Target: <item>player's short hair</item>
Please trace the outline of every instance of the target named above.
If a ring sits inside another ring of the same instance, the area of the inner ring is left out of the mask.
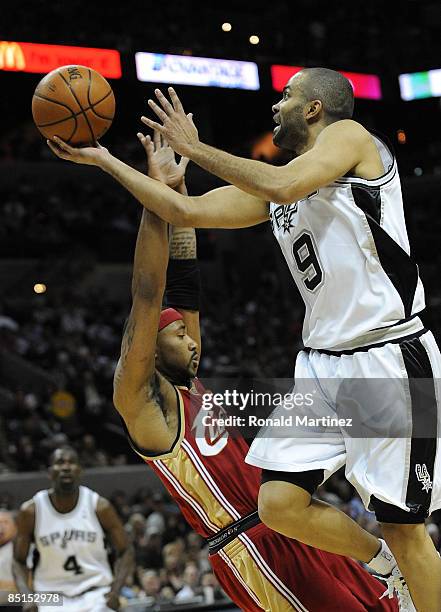
[[[54,449],[51,454],[49,458],[49,468],[53,465],[57,451],[66,451],[71,453],[75,455],[76,459],[79,464],[79,456],[77,451],[71,446],[66,444],[66,445],[59,446]]]
[[[301,87],[308,101],[317,99],[322,102],[325,114],[333,121],[344,119],[349,119],[352,117],[354,108],[354,97],[353,88],[349,80],[340,73],[326,68],[317,67],[313,68],[306,68],[302,70],[306,77],[302,82]]]

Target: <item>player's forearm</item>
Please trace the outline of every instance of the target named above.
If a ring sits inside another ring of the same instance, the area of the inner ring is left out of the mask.
[[[12,572],[16,585],[17,589],[20,593],[25,594],[32,593],[32,590],[29,586],[29,571],[25,563],[22,563],[14,559],[12,563]]]
[[[121,184],[125,188],[147,209],[153,212],[164,220],[174,225],[185,225],[187,221],[188,198],[160,182],[150,178],[109,154],[99,160],[99,166]]]
[[[164,292],[168,255],[167,226],[165,222],[153,213],[144,208],[139,228],[135,250],[132,283],[132,297],[137,296],[148,301],[160,298]]]
[[[116,559],[114,569],[114,579],[111,585],[111,591],[118,594],[125,583],[127,577],[134,566],[134,551],[132,546],[128,546],[126,550]]]
[[[248,193],[269,201],[277,201],[280,192],[285,187],[281,169],[259,161],[242,158],[217,149],[199,141],[187,154],[189,158],[206,170]]]
[[[169,256],[171,260],[188,260],[197,258],[197,252],[196,233],[194,228],[188,228],[174,227],[171,238],[169,248]]]

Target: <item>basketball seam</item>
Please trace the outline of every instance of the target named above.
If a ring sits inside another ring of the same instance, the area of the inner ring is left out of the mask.
[[[77,117],[83,113],[83,111],[73,112],[71,111],[71,116],[52,122],[43,124],[35,124],[39,127],[48,127],[68,120]],[[99,117],[107,120],[112,121],[113,118],[98,114],[94,109],[94,104],[84,109],[83,108],[84,112],[91,110]],[[95,103],[95,105],[100,103],[112,93],[111,91],[101,99]],[[34,96],[41,98],[45,100],[50,101],[57,103],[57,102],[52,100],[48,98],[43,98],[40,96]],[[68,106],[61,103],[58,104],[65,106],[67,109],[72,110]]]
[[[77,114],[73,113],[71,108],[67,105],[63,103],[46,97],[40,94],[34,94],[34,96],[38,98],[43,100],[53,102],[51,103],[57,104],[65,108],[71,112],[70,116],[55,122],[47,124],[36,124],[37,128],[43,127],[47,127],[61,123],[62,123],[68,120],[73,119],[75,123],[74,124],[74,128],[66,142],[69,143],[75,132],[78,126]]]
[[[100,118],[108,120],[113,120],[107,116],[101,115],[96,111],[94,107],[100,103],[105,99],[106,99],[112,92],[111,88],[109,91],[102,99],[97,101],[93,104],[90,98],[90,93],[92,85],[92,73],[90,69],[88,69],[89,75],[89,83],[87,91],[87,97],[89,105],[89,107],[87,110],[91,110]]]
[[[40,94],[35,93],[34,96],[35,97],[43,100],[53,102],[51,103],[57,104],[65,108],[70,111],[72,117],[75,116],[75,114],[72,110],[68,105],[58,101],[51,99]],[[67,117],[67,118],[61,120],[63,121],[66,119],[71,118],[71,117]]]
[[[62,74],[59,71],[59,75],[68,87],[72,95],[78,104],[81,110],[87,124],[92,137],[92,142],[96,141],[95,135],[93,131],[87,116],[79,100],[76,95],[71,86]]]

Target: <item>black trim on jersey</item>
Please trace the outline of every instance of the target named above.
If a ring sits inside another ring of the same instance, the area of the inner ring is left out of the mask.
[[[413,339],[399,344],[408,376],[411,401],[412,419],[412,434],[409,473],[406,496],[406,504],[413,516],[419,516],[424,519],[428,517],[431,502],[434,474],[434,467],[437,448],[437,437],[438,413],[433,373],[426,349],[419,339]],[[427,430],[435,432],[433,438],[422,437]]]
[[[358,208],[359,208],[367,215],[373,218],[377,225],[381,223],[382,210],[381,205],[381,192],[380,187],[376,186],[365,185],[360,183],[355,184],[351,182],[351,189],[354,201]]]
[[[404,306],[404,313],[405,317],[409,317],[412,313],[412,308],[418,281],[418,266],[399,244],[394,241],[385,231],[382,227],[375,222],[367,213],[366,218],[370,227],[375,243],[380,263],[386,273],[399,294]]]
[[[405,318],[411,316],[413,303],[418,281],[418,266],[404,250],[380,225],[381,217],[381,194],[380,187],[350,184],[355,205],[364,212],[372,234],[381,265],[400,296],[404,309]]]
[[[369,133],[380,141],[383,145],[389,152],[392,158],[392,163],[386,172],[379,176],[373,179],[363,179],[354,175],[347,174],[341,178],[346,178],[351,180],[354,179],[355,180],[360,179],[366,181],[378,181],[386,177],[394,168],[396,161],[396,157],[395,150],[390,140],[385,136],[379,132],[373,129],[368,129]],[[396,171],[386,182],[381,184],[381,186],[386,184],[395,177]],[[340,182],[346,184],[348,183],[345,181],[339,181],[338,179],[334,182]],[[357,183],[363,185],[365,184],[359,183]]]
[[[409,322],[414,319],[418,316],[419,312],[408,317],[388,326],[376,328],[373,328],[373,329],[369,331],[374,331],[387,330],[392,328]]]
[[[351,349],[344,350],[340,351],[335,351],[323,349],[312,349],[307,346],[304,350],[309,353],[312,350],[328,355],[333,356],[352,355],[358,352],[367,352],[368,350],[382,347],[388,344],[399,344],[406,341],[410,340],[417,339],[428,331],[427,329],[423,328],[422,330],[406,336],[402,336],[398,338],[385,340],[385,341]]]
[[[153,460],[157,457],[171,453],[175,450],[180,438],[182,425],[181,418],[180,402],[183,399],[179,397],[179,393],[176,387],[174,387],[176,395],[176,404],[178,415],[178,425],[176,437],[171,446],[169,450],[158,452],[153,452],[147,449],[141,447],[132,439],[125,423],[124,419],[120,416],[123,428],[126,436],[130,445],[135,452],[140,455],[145,456],[148,460]]]
[[[341,179],[337,179],[333,182],[341,185],[358,185],[364,187],[379,188],[384,186],[391,182],[395,177],[397,173],[397,168],[393,166],[383,175],[375,179],[363,179],[362,177],[350,176],[346,175]],[[377,185],[371,184],[386,178],[388,179]],[[348,179],[343,181],[343,178]],[[388,176],[391,172],[391,176]]]
[[[224,548],[229,543],[243,533],[262,522],[257,510],[235,521],[212,536],[206,539],[209,549],[208,551],[210,555],[215,554]]]

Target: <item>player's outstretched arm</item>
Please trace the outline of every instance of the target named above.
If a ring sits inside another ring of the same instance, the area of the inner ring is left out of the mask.
[[[159,89],[154,90],[160,105],[149,99],[149,105],[162,123],[155,122],[145,116],[140,119],[147,125],[158,131],[165,137],[176,152],[189,158],[206,170],[245,191],[259,198],[281,204],[288,204],[303,198],[347,173],[357,166],[363,158],[367,147],[372,146],[370,135],[361,125],[351,120],[338,121],[326,127],[318,138],[313,148],[285,166],[277,167],[258,161],[238,157],[217,149],[201,142],[196,128],[191,118],[186,114],[174,89],[168,88],[171,104]]]
[[[109,174],[125,188],[146,208],[172,225],[184,227],[225,228],[239,228],[252,226],[268,220],[268,205],[264,199],[256,198],[233,186],[212,191],[198,198],[186,196],[173,190],[168,186],[150,178],[111,155],[108,150],[98,144],[94,147],[77,148],[69,146],[56,136],[53,141],[48,141],[49,148],[60,158],[76,163],[97,166]]]
[[[114,569],[114,578],[111,586],[111,590],[106,595],[106,602],[108,607],[115,610],[119,610],[119,593],[124,584],[129,572],[133,570],[135,561],[133,545],[129,544],[127,534],[121,521],[113,506],[107,499],[100,497],[98,501],[96,513],[100,523],[110,542],[116,554],[116,559]]]
[[[17,535],[14,541],[14,555],[12,567],[12,571],[18,591],[23,594],[29,594],[33,592],[29,582],[30,572],[27,567],[26,562],[33,537],[35,522],[35,506],[33,501],[28,501],[21,505],[16,521],[17,525]],[[26,612],[37,612],[37,606],[33,604],[25,604],[22,609]]]
[[[121,354],[115,373],[114,382],[114,404],[121,415],[131,437],[136,444],[156,454],[166,452],[172,447],[177,435],[178,423],[176,398],[173,386],[155,371],[156,345],[160,313],[165,285],[168,251],[167,226],[162,220],[148,211],[144,209],[136,243],[132,283],[132,308],[126,324],[122,341]]]

